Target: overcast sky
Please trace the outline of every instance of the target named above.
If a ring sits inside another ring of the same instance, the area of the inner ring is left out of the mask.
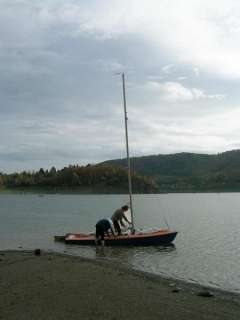
[[[43,0],[39,1],[25,0],[0,0],[0,171],[7,172],[55,167],[61,168],[70,164],[88,164],[125,156],[124,127],[120,76],[113,75],[117,72],[125,72],[126,79],[129,126],[130,154],[134,156],[183,152],[214,153],[240,148],[240,1],[234,0],[102,0]]]

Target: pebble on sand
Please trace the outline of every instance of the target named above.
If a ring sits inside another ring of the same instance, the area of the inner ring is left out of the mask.
[[[204,290],[199,292],[198,291],[197,296],[206,297],[213,297],[214,296],[211,292],[207,290]]]
[[[39,249],[35,249],[34,252],[35,255],[37,256],[41,255],[41,250]]]

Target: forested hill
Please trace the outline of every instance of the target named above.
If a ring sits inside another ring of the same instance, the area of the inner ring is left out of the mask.
[[[0,189],[15,189],[29,191],[40,189],[58,191],[68,191],[72,192],[75,191],[81,193],[124,193],[128,192],[128,173],[126,169],[115,165],[92,165],[82,166],[74,165],[58,170],[53,167],[49,170],[40,169],[39,171],[33,172],[29,172],[25,171],[20,173],[6,174],[0,173]],[[158,189],[154,179],[137,173],[133,171],[132,178],[133,189],[135,193],[153,193],[158,191]]]
[[[165,155],[156,155],[141,157],[136,157],[131,159],[133,171],[132,173],[133,191],[135,193],[176,192],[221,191],[240,191],[240,150],[235,150],[214,155],[187,153],[181,153]],[[119,159],[117,160],[110,160],[100,164],[83,166],[73,165],[57,170],[53,167],[49,170],[41,169],[35,172],[30,172],[26,171],[19,173],[8,174],[0,173],[0,189],[11,188],[22,188],[30,190],[32,188],[48,188],[52,190],[61,190],[61,188],[69,190],[77,190],[82,193],[128,193],[128,183],[127,164],[126,159]]]
[[[177,191],[240,191],[240,150],[234,150],[214,155],[190,153],[182,153],[163,155],[156,155],[140,157],[135,157],[131,159],[132,166],[134,170],[142,174],[154,177],[159,185],[159,190],[164,192]],[[113,164],[126,167],[126,159],[117,159],[104,162],[106,164]]]

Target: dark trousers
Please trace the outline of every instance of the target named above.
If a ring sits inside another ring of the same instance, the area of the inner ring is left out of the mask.
[[[96,225],[96,239],[100,239],[99,238],[102,240],[104,240],[104,235],[105,231],[104,228],[101,223],[97,224]]]
[[[119,236],[121,233],[121,229],[119,224],[118,221],[114,221],[113,223],[114,227],[118,234]]]

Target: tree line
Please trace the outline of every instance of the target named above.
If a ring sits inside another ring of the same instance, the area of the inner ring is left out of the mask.
[[[49,170],[42,169],[33,172],[25,171],[19,173],[5,174],[0,172],[0,186],[3,188],[17,188],[40,187],[63,187],[67,188],[71,187],[88,188],[90,191],[96,189],[108,191],[109,188],[113,191],[122,191],[127,192],[128,188],[128,173],[126,169],[115,165],[91,165],[89,164],[85,166],[73,165],[57,170],[54,166]],[[157,184],[153,178],[133,172],[132,177],[133,191],[137,193],[150,193],[158,191]]]

